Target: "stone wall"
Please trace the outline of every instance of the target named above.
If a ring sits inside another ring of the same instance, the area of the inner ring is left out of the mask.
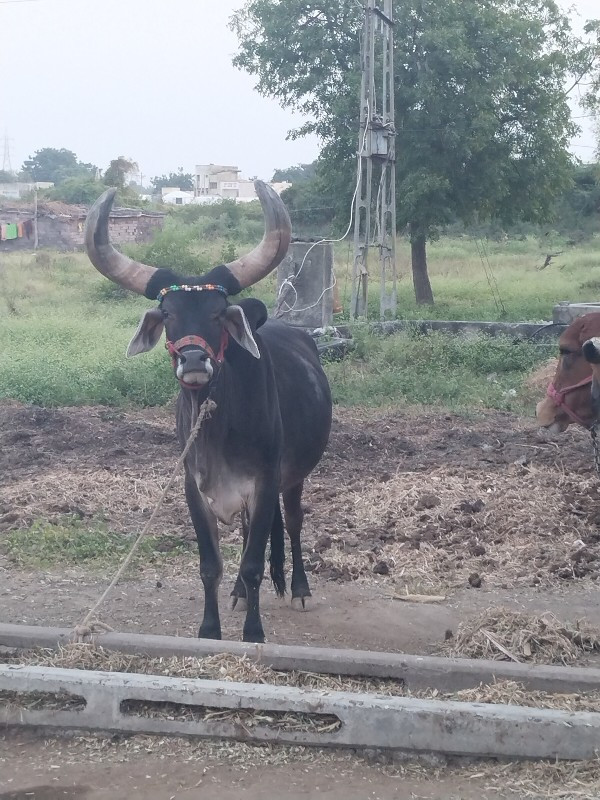
[[[38,247],[66,251],[81,250],[84,246],[84,234],[85,218],[42,215],[38,219]],[[148,215],[143,213],[138,216],[115,215],[109,218],[109,228],[111,239],[115,245],[131,243],[144,243],[152,240],[156,232],[162,228],[164,221],[164,215]],[[0,242],[0,253],[34,249],[34,237],[30,237]],[[0,221],[4,223],[25,221],[32,218],[32,214],[22,211],[0,210]]]

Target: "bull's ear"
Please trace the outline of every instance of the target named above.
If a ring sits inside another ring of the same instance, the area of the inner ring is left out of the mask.
[[[229,333],[236,342],[253,356],[258,359],[260,358],[260,352],[253,336],[250,324],[241,306],[237,305],[229,305],[225,313],[224,326]]]
[[[144,314],[136,331],[127,349],[127,357],[130,357],[153,349],[160,339],[164,326],[164,318],[162,312],[159,308],[155,308],[148,311]]]

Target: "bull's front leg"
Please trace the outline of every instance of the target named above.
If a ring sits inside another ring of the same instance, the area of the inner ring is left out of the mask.
[[[223,563],[219,547],[217,523],[216,517],[206,505],[198,489],[195,479],[186,472],[185,485],[185,492],[188,507],[197,538],[200,558],[200,573],[204,588],[205,599],[203,620],[199,630],[198,638],[222,639],[218,602],[218,592],[223,570]]]
[[[248,510],[249,516],[248,537],[240,565],[240,575],[246,590],[247,607],[243,635],[243,641],[261,643],[265,641],[265,637],[260,615],[259,597],[260,587],[264,575],[266,546],[270,535],[275,507],[278,500],[278,480],[274,477],[258,487],[253,501]]]

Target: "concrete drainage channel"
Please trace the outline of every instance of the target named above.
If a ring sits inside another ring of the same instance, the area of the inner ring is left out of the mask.
[[[0,725],[49,729],[183,736],[328,747],[372,748],[408,752],[487,757],[585,759],[597,757],[600,746],[600,714],[490,704],[380,696],[376,694],[307,690],[288,687],[135,674],[25,666],[0,664]],[[600,690],[600,669],[534,666],[519,664],[300,647],[214,642],[174,637],[108,633],[95,639],[105,649],[137,655],[202,657],[225,653],[242,655],[281,670],[304,670],[331,674],[396,678],[412,689],[428,687],[448,692],[504,679],[517,680],[528,688],[552,692],[578,692]],[[0,646],[16,648],[55,647],[70,642],[71,630],[0,625]]]

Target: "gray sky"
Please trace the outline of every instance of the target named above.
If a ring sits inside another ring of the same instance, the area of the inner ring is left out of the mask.
[[[229,163],[238,165],[245,175],[269,179],[274,169],[312,160],[318,153],[318,141],[312,137],[294,142],[285,140],[288,130],[304,120],[254,92],[252,78],[232,67],[231,60],[237,41],[226,25],[232,12],[244,4],[239,0],[0,0],[0,73],[3,77],[0,99],[0,137],[8,132],[12,166],[16,170],[28,155],[45,146],[71,148],[81,160],[104,167],[119,154],[137,160],[146,178],[181,167],[190,172],[197,163]],[[586,129],[573,152],[586,161],[593,156],[593,140],[588,119],[579,121]],[[584,20],[599,14],[597,0],[577,0],[574,4]]]

